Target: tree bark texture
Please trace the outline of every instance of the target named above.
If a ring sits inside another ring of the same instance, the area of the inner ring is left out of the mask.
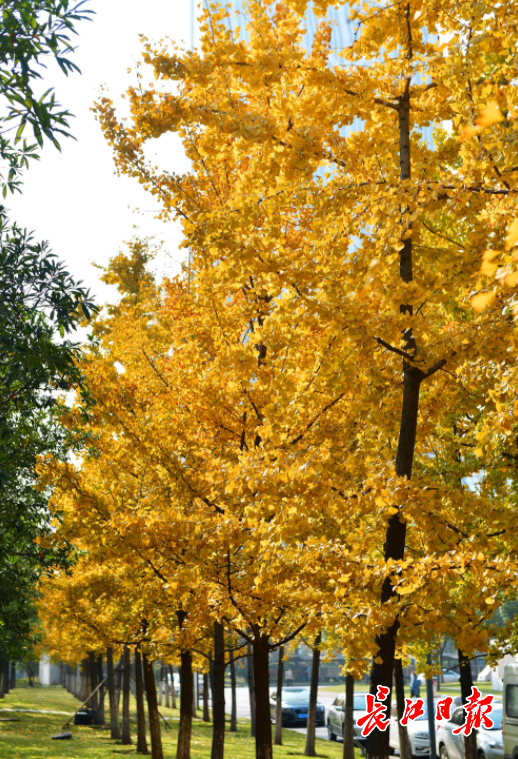
[[[142,659],[139,647],[135,647],[135,677],[136,691],[137,713],[137,752],[143,754],[149,754],[148,750],[146,736],[146,725],[144,703],[144,694],[142,668]]]
[[[345,688],[344,722],[343,727],[343,759],[354,759],[354,678],[349,672],[346,676]]]
[[[151,741],[151,751],[152,759],[163,759],[163,751],[161,735],[160,719],[158,707],[155,678],[152,663],[144,652],[142,658],[144,673],[145,688],[147,700]]]
[[[279,647],[279,655],[277,673],[276,701],[275,720],[274,745],[282,745],[282,692],[284,669],[284,646]],[[308,719],[308,731],[309,729],[309,717]]]
[[[230,732],[237,732],[237,702],[236,679],[236,666],[234,658],[234,652],[231,653],[230,668],[231,690],[231,709]]]
[[[400,751],[400,755],[401,759],[412,759],[412,752],[407,727],[400,723],[405,711],[405,705],[403,671],[401,659],[396,658],[394,664],[394,674],[398,721],[398,728]]]
[[[470,659],[458,648],[458,654],[461,690],[462,704],[466,704],[467,700],[471,696],[473,684]],[[470,736],[464,736],[464,759],[477,759],[477,739],[476,734],[473,730]]]
[[[209,681],[208,674],[204,672],[203,677],[203,722],[210,722],[209,705]]]
[[[272,759],[273,753],[269,696],[269,649],[268,638],[256,633],[254,643],[254,654],[253,658],[254,670],[254,684],[256,719],[256,759]]]
[[[192,657],[190,651],[185,651],[180,654],[181,664],[180,676],[181,680],[180,695],[180,714],[179,729],[177,747],[177,759],[190,759],[190,748],[192,725],[192,706],[193,696]]]
[[[316,709],[318,697],[318,688],[320,661],[320,653],[321,633],[319,632],[315,639],[313,647],[311,673],[310,691],[308,715],[306,738],[304,755],[312,757],[316,756],[315,740],[316,720]]]
[[[122,736],[119,721],[118,700],[116,696],[115,677],[113,659],[113,648],[109,647],[107,650],[107,663],[108,685],[108,690],[110,710],[110,720],[111,740],[120,740]]]
[[[130,728],[130,715],[129,711],[130,705],[130,685],[131,667],[129,646],[125,645],[123,655],[123,677],[122,688],[123,694],[122,717],[122,745],[128,745],[132,744]]]
[[[213,666],[214,688],[214,698],[212,706],[213,718],[213,729],[211,753],[211,759],[223,759],[224,755],[225,723],[225,652],[224,629],[223,624],[219,622],[214,622],[214,662]]]
[[[254,672],[254,657],[253,648],[249,642],[247,645],[247,679],[249,691],[251,722],[251,736],[256,737],[256,708],[255,695]]]

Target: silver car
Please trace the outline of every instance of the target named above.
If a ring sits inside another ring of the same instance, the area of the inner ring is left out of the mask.
[[[345,700],[345,696],[337,696],[328,711],[327,724],[329,740],[335,741],[339,736],[343,741],[344,710]],[[361,728],[357,726],[357,720],[367,714],[366,705],[366,694],[354,694],[354,710],[353,717],[354,721],[353,726],[355,743],[360,747],[364,747],[366,739],[361,736]]]
[[[464,709],[461,707],[453,710],[450,721],[437,723],[437,749],[441,759],[464,759],[464,736],[460,734],[454,734],[453,730],[464,723],[465,719]],[[489,729],[483,727],[477,730],[478,759],[503,759],[502,709],[501,701],[493,704],[490,716],[494,724],[493,728]]]
[[[423,705],[424,713],[407,724],[407,732],[410,743],[412,755],[414,757],[424,756],[428,757],[430,753],[430,747],[428,721],[427,705],[425,700]],[[391,708],[390,731],[390,737],[389,739],[391,751],[399,750],[399,728],[397,714],[397,708],[394,703]]]

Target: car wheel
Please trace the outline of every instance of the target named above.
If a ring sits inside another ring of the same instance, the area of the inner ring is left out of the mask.
[[[478,759],[487,759],[487,758],[483,750],[480,750],[478,753]]]
[[[440,747],[439,751],[440,759],[449,759],[449,756],[447,752],[446,748],[444,744],[443,743]]]
[[[328,739],[331,741],[336,741],[337,737],[334,732],[333,733],[329,720],[327,724],[328,734]]]

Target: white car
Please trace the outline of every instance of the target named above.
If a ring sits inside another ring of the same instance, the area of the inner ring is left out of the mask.
[[[437,723],[436,736],[437,751],[441,759],[464,759],[464,736],[460,734],[454,734],[453,730],[464,723],[465,717],[464,709],[460,707],[452,712],[450,721]],[[477,747],[478,759],[503,759],[502,710],[502,702],[494,702],[492,712],[490,716],[494,723],[493,728],[489,729],[481,727],[477,732]]]
[[[429,756],[430,752],[430,747],[427,710],[426,700],[423,705],[424,714],[407,723],[407,731],[411,747],[412,757],[424,756]],[[400,748],[399,739],[399,728],[397,714],[397,708],[394,703],[391,710],[390,729],[390,735],[389,740],[391,752]]]
[[[328,738],[333,741],[339,738],[343,740],[344,711],[345,697],[341,695],[336,697],[329,709],[327,718]],[[353,726],[355,743],[361,748],[363,748],[367,739],[361,736],[361,728],[357,726],[357,720],[367,714],[366,707],[366,694],[354,694],[354,709],[353,716],[354,722]]]

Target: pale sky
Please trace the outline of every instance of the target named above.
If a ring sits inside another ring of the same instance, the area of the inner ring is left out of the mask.
[[[73,59],[83,73],[66,77],[55,67],[49,68],[44,84],[54,87],[58,101],[77,117],[71,120],[71,130],[77,141],[63,138],[61,154],[49,142],[44,145],[39,162],[34,162],[26,174],[22,195],[9,196],[5,202],[11,219],[34,231],[36,239],[48,240],[53,251],[66,262],[69,271],[92,288],[100,303],[113,298],[113,289],[99,282],[99,271],[92,266],[92,262],[104,264],[121,249],[123,241],[131,239],[136,224],[141,236],[154,235],[157,241],[164,240],[164,254],[157,262],[158,273],[177,273],[184,252],[177,249],[182,234],[174,222],[164,223],[153,218],[157,203],[133,179],[115,176],[111,149],[105,141],[91,108],[101,85],[106,85],[115,103],[128,86],[135,83],[135,75],[126,73],[142,54],[138,33],[157,40],[167,36],[190,45],[190,0],[92,0],[87,6],[96,12],[93,21],[79,24],[78,47]],[[159,162],[163,167],[179,172],[189,168],[181,145],[171,134],[160,140]]]

